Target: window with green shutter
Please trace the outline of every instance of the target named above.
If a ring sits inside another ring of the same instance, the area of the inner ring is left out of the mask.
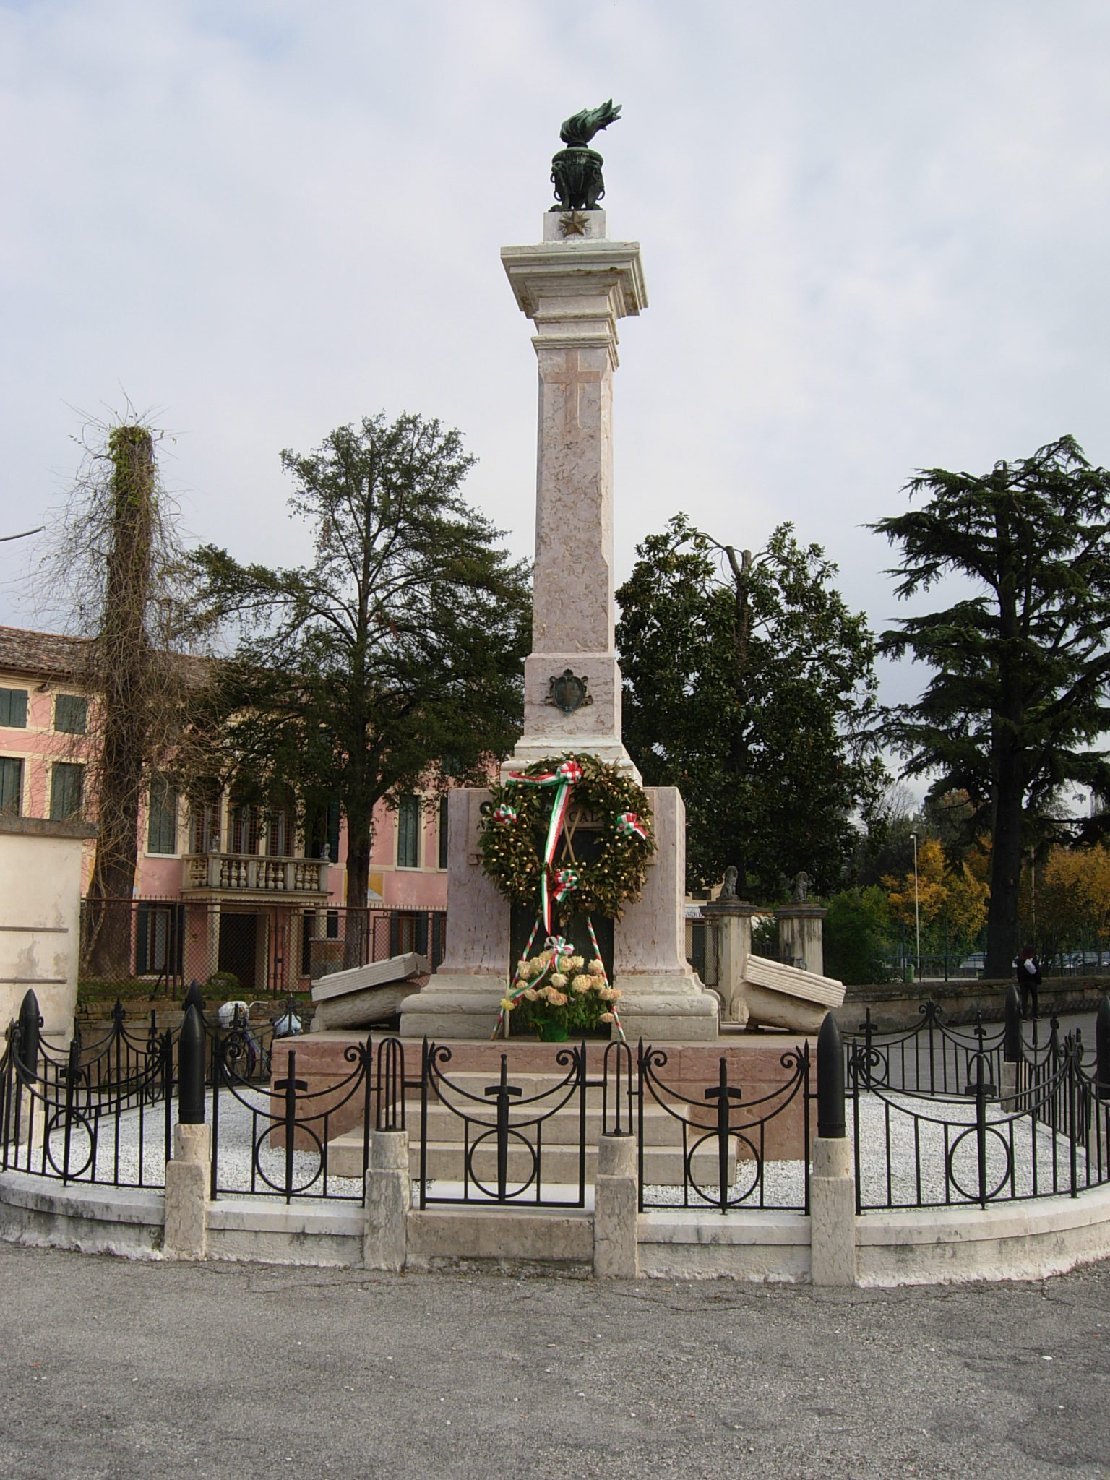
[[[22,806],[23,760],[4,756],[0,761],[0,812],[21,816]]]
[[[0,727],[17,728],[27,728],[27,691],[23,689],[0,688]]]
[[[55,698],[55,731],[60,733],[85,734],[87,727],[87,701],[83,696],[60,693]]]
[[[151,781],[149,793],[148,829],[147,852],[154,854],[175,854],[177,850],[177,826],[178,792],[165,776],[155,775]]]
[[[410,794],[400,797],[397,812],[397,867],[419,868],[420,856],[420,840],[421,808],[419,796]]]
[[[84,767],[80,764],[56,762],[51,769],[50,820],[66,820],[79,815],[82,808]]]

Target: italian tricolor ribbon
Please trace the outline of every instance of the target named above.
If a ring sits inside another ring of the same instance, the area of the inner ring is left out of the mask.
[[[550,934],[552,927],[552,894],[550,883],[555,854],[565,821],[573,787],[582,777],[582,767],[572,759],[564,762],[555,769],[533,775],[509,772],[509,779],[516,783],[556,788],[545,845],[540,881],[541,913],[545,931]],[[556,893],[556,899],[561,899],[564,893]]]

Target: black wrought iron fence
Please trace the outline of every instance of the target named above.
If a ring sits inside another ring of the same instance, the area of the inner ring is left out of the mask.
[[[457,1072],[450,1046],[424,1043],[419,1073],[406,1076],[402,1042],[386,1038],[378,1046],[375,1122],[380,1130],[400,1130],[416,1119],[415,1193],[421,1207],[459,1202],[493,1208],[510,1204],[549,1207],[584,1207],[599,1135],[638,1135],[640,1209],[669,1206],[692,1208],[808,1208],[812,1084],[809,1050],[804,1043],[780,1056],[781,1082],[752,1097],[729,1081],[728,1057],[721,1058],[717,1079],[698,1096],[665,1080],[666,1052],[613,1041],[597,1052],[601,1072],[590,1074],[591,1045],[586,1042],[557,1051],[549,1072],[515,1070],[501,1053],[498,1072]]]
[[[1009,1017],[1000,1046],[978,1023],[973,1034],[950,1033],[929,1013],[914,1035],[879,1035],[868,1025],[847,1047],[820,1045],[816,1065],[804,1043],[781,1053],[777,1081],[753,1091],[742,1084],[724,1053],[709,1084],[670,1079],[666,1050],[645,1045],[568,1046],[553,1057],[549,1073],[518,1071],[504,1052],[496,1070],[458,1072],[448,1045],[425,1044],[410,1078],[403,1043],[394,1037],[350,1045],[338,1070],[294,1037],[282,1039],[234,1014],[228,1025],[190,1015],[201,1115],[211,1123],[211,1194],[361,1200],[372,1131],[416,1130],[412,1169],[419,1205],[583,1207],[598,1136],[638,1134],[640,1208],[809,1209],[813,1099],[822,1104],[823,1134],[843,1134],[846,1064],[859,1210],[987,1204],[1083,1191],[1110,1181],[1110,999],[1099,1008],[1096,1056],[1052,1026],[1044,1040]],[[155,1188],[164,1184],[188,1035],[142,1020],[132,1028],[121,1008],[96,1040],[78,1033],[64,1050],[43,1040],[37,1002],[29,993],[19,1019],[8,1030],[0,1063],[0,1162],[3,1168],[66,1181]],[[833,1088],[841,1110],[824,1104]]]
[[[640,1210],[675,1205],[675,1200],[648,1168],[650,1159],[648,1117],[654,1109],[677,1137],[682,1155],[678,1205],[685,1208],[713,1206],[722,1213],[743,1207],[808,1210],[811,1125],[811,1063],[808,1045],[803,1042],[779,1056],[783,1080],[761,1094],[750,1095],[730,1073],[728,1056],[720,1055],[716,1082],[703,1087],[700,1097],[667,1082],[662,1073],[668,1062],[666,1050],[641,1046],[638,1058],[637,1104]]]
[[[466,1076],[448,1074],[453,1052],[447,1045],[424,1044],[420,1081],[421,1136],[420,1141],[419,1198],[421,1208],[438,1203],[479,1201],[553,1207],[584,1207],[587,1181],[587,1058],[585,1044],[556,1051],[554,1077],[516,1076],[510,1081],[507,1054],[501,1053],[499,1071],[493,1084],[489,1072]],[[432,1177],[431,1151],[440,1157],[440,1173]]]
[[[254,1074],[254,1051],[242,1022],[225,1032],[217,1029],[212,1040],[210,1103],[211,1148],[210,1193],[213,1200],[226,1196],[280,1196],[289,1204],[296,1198],[317,1197],[362,1202],[371,1120],[370,1040],[345,1047],[343,1072],[305,1076],[303,1050],[299,1069],[296,1037],[274,1039],[270,1051],[269,1077],[260,1083]],[[337,1174],[332,1164],[334,1141],[355,1122],[355,1145],[347,1151],[348,1165]]]
[[[848,1082],[851,1095],[858,1211],[993,1203],[1077,1192],[1110,1180],[1107,1158],[1110,1128],[1110,1001],[1099,1010],[1100,1035],[1109,1039],[1092,1058],[1077,1034],[1062,1037],[1054,1019],[1043,1042],[1036,1022],[1024,1029],[1013,992],[1002,1031],[987,1033],[979,1019],[971,1035],[947,1030],[933,1004],[926,1004],[921,1025],[906,1034],[877,1035],[868,1017],[860,1033],[846,1044]]]
[[[107,1034],[93,1044],[85,1044],[76,1033],[64,1052],[43,1041],[37,1000],[28,992],[19,1018],[10,1025],[0,1066],[0,1164],[2,1168],[72,1182],[138,1187],[162,1187],[171,1153],[173,1117],[173,1035],[157,1031],[153,1022],[146,1038],[132,1038],[118,1017]]]

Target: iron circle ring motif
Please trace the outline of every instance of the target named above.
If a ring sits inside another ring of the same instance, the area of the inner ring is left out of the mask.
[[[735,1178],[731,1186],[731,1195],[725,1200],[728,1207],[740,1206],[749,1198],[758,1186],[762,1176],[762,1164],[757,1148],[748,1136],[738,1131],[729,1131],[729,1139],[736,1143]],[[692,1143],[686,1155],[685,1172],[687,1183],[708,1205],[720,1205],[720,1195],[713,1195],[700,1183],[693,1170],[695,1155],[705,1144],[718,1142],[718,1132],[708,1131]],[[746,1186],[741,1183],[741,1165],[751,1168],[750,1180],[745,1174]],[[745,1146],[750,1153],[750,1157],[742,1157],[739,1150]]]
[[[509,1127],[506,1140],[524,1147],[529,1154],[530,1170],[525,1178],[513,1177],[511,1187],[507,1178],[505,1199],[518,1199],[536,1180],[538,1173],[538,1156],[536,1148],[521,1131]],[[500,1194],[496,1186],[488,1186],[475,1170],[475,1157],[480,1147],[487,1141],[493,1140],[495,1153],[497,1132],[496,1128],[490,1128],[472,1142],[466,1153],[466,1178],[484,1195],[494,1201],[500,1201]]]
[[[975,1125],[970,1125],[956,1137],[949,1149],[946,1158],[946,1170],[949,1183],[968,1201],[977,1202],[981,1199],[978,1187],[971,1189],[964,1186],[957,1174],[956,1161],[957,1152],[968,1137],[977,1135],[978,1129]],[[995,1126],[987,1126],[984,1133],[999,1145],[1002,1151],[1002,1170],[994,1184],[984,1193],[987,1201],[995,1199],[1011,1177],[1012,1159],[1010,1149],[1006,1139]],[[972,1159],[974,1172],[978,1159],[977,1152]],[[990,1156],[985,1154],[989,1170]]]
[[[88,1118],[81,1111],[71,1111],[68,1122],[70,1129],[70,1150],[73,1151],[73,1133],[78,1127],[87,1139],[87,1148],[84,1160],[78,1166],[74,1166],[71,1158],[68,1167],[59,1164],[55,1154],[54,1137],[62,1135],[67,1121],[65,1109],[56,1111],[49,1119],[45,1141],[45,1156],[50,1165],[59,1176],[78,1179],[93,1165],[96,1146],[96,1134]]]
[[[321,1177],[323,1166],[323,1144],[319,1135],[305,1121],[293,1121],[293,1132],[300,1132],[308,1138],[313,1145],[297,1148],[301,1155],[316,1156],[316,1165],[310,1177],[305,1173],[300,1180],[294,1180],[287,1191],[293,1194],[305,1194]],[[263,1152],[266,1148],[266,1143],[275,1132],[285,1129],[286,1121],[276,1121],[266,1126],[254,1141],[252,1152],[253,1164],[261,1180],[274,1191],[285,1195],[287,1189],[284,1180],[276,1182],[268,1175],[263,1164]],[[269,1147],[272,1155],[281,1157],[284,1165],[285,1148]]]

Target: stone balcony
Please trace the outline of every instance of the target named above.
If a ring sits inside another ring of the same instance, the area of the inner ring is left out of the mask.
[[[325,903],[328,896],[328,859],[210,852],[203,854],[186,855],[183,860],[182,894],[194,898],[251,898],[272,901],[279,896],[291,902],[318,905]]]

